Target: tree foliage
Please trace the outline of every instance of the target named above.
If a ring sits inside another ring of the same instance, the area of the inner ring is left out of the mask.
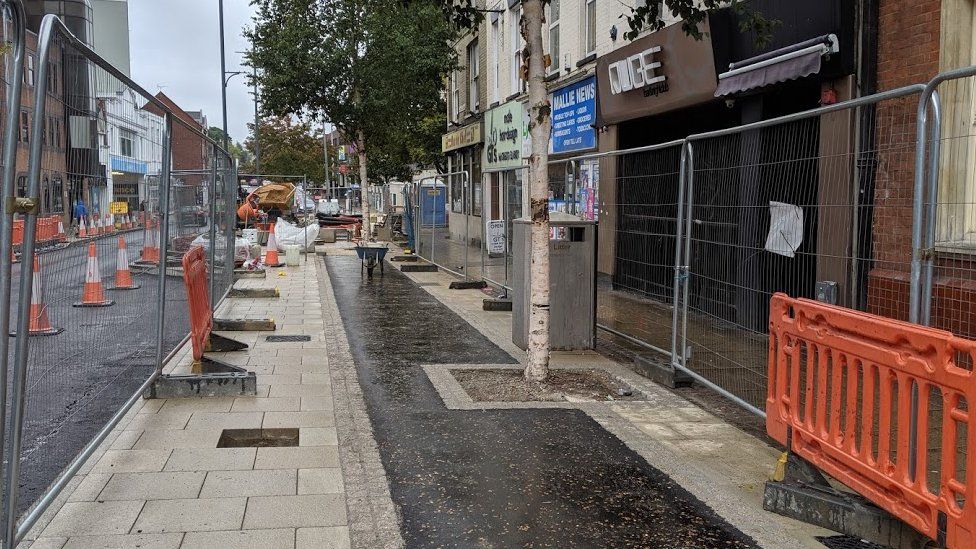
[[[322,134],[306,122],[294,120],[290,117],[265,117],[260,124],[259,141],[261,160],[261,173],[306,176],[311,183],[324,183],[324,155]],[[253,124],[248,124],[250,134],[243,145],[253,159],[255,149],[254,128]],[[254,173],[253,161],[239,167],[240,173]]]
[[[245,32],[255,45],[249,60],[262,69],[257,78],[263,92],[263,109],[275,115],[297,115],[306,120],[326,118],[354,141],[361,131],[370,155],[378,160],[379,179],[409,174],[409,164],[430,162],[431,152],[427,147],[443,131],[426,123],[444,110],[440,95],[443,79],[457,64],[450,43],[456,30],[443,17],[442,4],[436,0],[415,0],[406,4],[396,0],[254,0],[257,12],[253,28]]]
[[[250,152],[239,142],[234,141],[232,137],[228,135],[228,151],[232,157],[237,161],[240,167],[254,161]],[[222,129],[216,126],[212,126],[207,129],[207,136],[223,148],[224,133]]]

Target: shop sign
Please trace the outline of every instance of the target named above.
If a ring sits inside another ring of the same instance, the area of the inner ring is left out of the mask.
[[[505,220],[490,220],[486,222],[487,228],[487,242],[488,252],[492,254],[501,254],[505,253],[506,244],[505,237]]]
[[[128,214],[128,202],[122,201],[114,201],[110,203],[109,210],[111,214]]]
[[[138,185],[134,183],[117,183],[116,181],[113,185],[114,194],[121,195],[125,195],[138,196]]]
[[[474,123],[443,135],[442,138],[442,152],[446,153],[457,149],[474,145],[482,142],[481,123]]]
[[[552,132],[551,151],[556,154],[595,148],[596,144],[595,130],[594,126],[596,113],[596,77],[591,77],[555,91],[551,96],[552,112]]]
[[[485,144],[483,164],[483,169],[517,168],[522,166],[523,122],[523,116],[524,108],[521,102],[512,101],[490,110],[485,114]]]
[[[707,19],[698,26],[702,34],[701,40],[689,37],[679,25],[670,25],[613,51],[597,59],[597,126],[604,126],[713,101],[717,82],[714,58]]]

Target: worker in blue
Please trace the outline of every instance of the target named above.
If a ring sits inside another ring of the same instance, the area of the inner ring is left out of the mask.
[[[73,217],[74,226],[78,226],[83,223],[88,216],[88,211],[85,205],[83,200],[79,199],[76,203],[74,208]]]

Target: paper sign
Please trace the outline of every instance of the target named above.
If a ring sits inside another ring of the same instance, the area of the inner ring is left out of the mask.
[[[128,214],[128,202],[124,201],[115,201],[110,203],[110,214]]]
[[[801,246],[803,237],[803,212],[800,207],[789,204],[770,201],[770,227],[765,246],[766,251],[793,258],[796,251]]]
[[[490,220],[486,222],[487,228],[487,244],[489,253],[500,254],[504,254],[506,249],[505,230],[505,220]]]

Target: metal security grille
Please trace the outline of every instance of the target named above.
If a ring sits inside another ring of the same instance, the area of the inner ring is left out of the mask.
[[[311,341],[311,337],[307,335],[274,335],[270,336],[266,336],[266,342],[306,342]]]

